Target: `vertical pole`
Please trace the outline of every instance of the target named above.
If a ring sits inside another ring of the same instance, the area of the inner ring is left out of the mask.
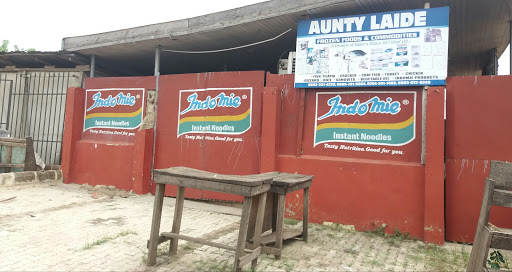
[[[510,60],[509,64],[510,70],[509,74],[512,75],[512,19],[510,22],[510,34],[509,41],[510,39],[509,48],[509,54]]]
[[[151,175],[150,182],[152,185],[154,177],[153,173],[155,160],[156,140],[157,132],[156,134],[157,124],[158,102],[159,86],[160,64],[160,54],[161,50],[160,46],[157,46],[155,50],[155,67],[156,85],[155,96],[154,111],[154,115],[153,140],[152,160],[151,169]]]
[[[154,76],[158,76],[160,72],[160,46],[156,46],[158,47],[155,50],[155,61]]]
[[[93,78],[95,77],[95,55],[91,55],[90,64],[90,77]]]

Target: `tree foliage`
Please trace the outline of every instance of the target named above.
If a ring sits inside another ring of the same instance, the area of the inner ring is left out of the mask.
[[[8,48],[9,44],[9,40],[3,40],[1,45],[0,48],[0,52],[9,52]],[[23,49],[25,48],[20,48],[16,45],[14,45],[14,52],[33,52],[37,50],[33,48]]]
[[[0,47],[0,52],[8,52],[8,46],[9,42],[8,40],[4,40],[3,39],[2,44]]]

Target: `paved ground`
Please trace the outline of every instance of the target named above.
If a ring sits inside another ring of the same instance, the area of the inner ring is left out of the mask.
[[[170,257],[165,254],[169,243],[160,245],[157,266],[148,268],[144,264],[147,255],[146,242],[149,237],[153,195],[123,195],[125,199],[107,190],[94,192],[78,185],[50,184],[25,185],[14,187],[0,187],[0,271],[214,271],[223,271],[232,269],[233,252],[181,241],[178,255]],[[442,247],[426,245],[419,241],[408,240],[401,234],[384,237],[383,232],[378,230],[373,233],[361,233],[336,225],[320,225],[312,224],[310,228],[310,241],[306,244],[301,241],[292,241],[285,244],[284,257],[276,261],[273,256],[262,255],[257,266],[257,271],[395,271],[456,270],[465,271],[465,266],[469,257],[470,247],[456,244],[448,244]],[[240,210],[236,208],[190,201],[186,201],[182,224],[182,233],[234,245],[237,234]],[[163,213],[169,215],[162,218],[162,229],[170,229],[174,203],[174,198],[165,198]],[[301,228],[301,223],[287,220],[289,228]],[[12,200],[1,201],[15,196]]]

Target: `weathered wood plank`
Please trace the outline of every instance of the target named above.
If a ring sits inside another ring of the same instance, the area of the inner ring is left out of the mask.
[[[191,237],[186,235],[179,234],[168,232],[162,232],[161,236],[170,238],[172,240],[183,240],[191,242],[209,246],[220,248],[233,251],[236,251],[236,247],[231,246],[215,242],[210,241],[202,238]]]
[[[512,250],[512,233],[503,232],[497,231],[492,231],[491,246],[495,249]]]
[[[158,243],[159,244],[163,243],[171,239],[168,237],[159,236]],[[146,248],[149,249],[149,245],[150,241],[148,238]]]
[[[25,162],[24,171],[35,171],[37,170],[37,166],[35,156],[33,141],[31,137],[28,137],[24,140],[26,140],[25,159]]]
[[[304,188],[303,193],[303,228],[302,237],[305,242],[309,241],[308,240],[308,232],[309,212],[309,186],[308,188]]]
[[[284,240],[286,240],[299,237],[302,236],[302,231],[298,230],[294,230],[284,229],[282,233],[283,239]],[[274,243],[276,238],[276,232],[273,232],[262,236],[260,243],[263,245]]]
[[[290,186],[296,184],[305,182],[313,180],[313,176],[308,175],[296,174],[284,173],[280,173],[279,175],[273,178],[272,184],[277,185],[286,186]]]
[[[173,167],[171,168],[154,170],[154,172],[164,175],[169,175],[174,177],[191,178],[199,180],[210,181],[247,186],[256,186],[260,185],[264,183],[270,183],[272,179],[272,175],[264,175],[260,174],[254,175],[226,175],[214,173],[186,167]]]
[[[267,199],[267,192],[265,192],[260,195],[258,203],[258,207],[255,226],[254,229],[254,237],[253,239],[254,245],[259,247],[260,245],[261,236],[263,224],[265,209],[265,207]],[[258,257],[259,254],[261,250],[261,248],[257,248],[259,249],[258,254],[254,257],[251,258],[252,262],[251,267],[252,270],[255,270],[257,265]],[[241,261],[241,266],[244,266],[243,261]]]
[[[262,246],[262,250],[261,252],[262,254],[273,255],[278,255],[280,254],[280,250],[276,248],[272,247]]]
[[[177,191],[173,221],[172,229],[172,233],[177,234],[179,234],[181,225],[181,221],[183,212],[184,201],[185,187],[180,186]],[[169,253],[174,256],[177,252],[178,244],[178,238],[171,238],[170,246],[169,249]]]
[[[26,143],[10,142],[0,141],[0,145],[4,146],[8,146],[15,147],[13,146],[20,147],[25,147],[26,145]]]
[[[312,185],[312,180],[307,181],[289,186],[285,186],[272,184],[273,185],[271,188],[271,192],[279,194],[286,194],[299,190],[309,187]]]
[[[489,218],[491,205],[493,197],[494,189],[494,181],[490,179],[486,179],[486,181],[480,213],[473,245],[470,257],[468,264],[467,271],[475,271],[479,267],[481,267],[480,260],[481,256],[481,252],[486,243],[484,235],[484,227],[485,229]]]
[[[22,138],[14,138],[0,137],[0,142],[15,143],[25,143],[26,140]]]
[[[23,168],[24,166],[24,164],[16,164],[4,163],[0,163],[0,167],[9,168]]]
[[[257,260],[257,259],[261,253],[261,247],[258,247],[255,249],[250,253],[245,255],[246,256],[240,257],[239,263],[239,266],[242,267],[252,261]]]
[[[164,192],[165,188],[165,184],[156,184],[156,188],[154,204],[150,237],[148,249],[148,254],[147,265],[150,266],[154,265],[156,262],[158,242],[159,240],[159,232],[160,228],[161,218],[163,203]]]
[[[246,241],[247,232],[249,221],[250,214],[253,198],[250,196],[245,196],[242,209],[242,213],[239,232],[235,254],[235,259],[233,269],[235,271],[241,271],[240,259],[243,255]]]
[[[155,172],[154,179],[156,183],[168,184],[190,188],[219,192],[234,194],[245,196],[251,196],[270,190],[270,184],[261,184],[255,187],[232,184],[202,180],[191,178],[174,177]]]
[[[253,196],[261,194],[265,192],[270,191],[271,187],[271,184],[261,184],[263,185],[252,187],[250,187],[250,196]]]
[[[490,171],[489,178],[495,181],[495,188],[498,189],[512,190],[512,163],[503,162],[499,161],[491,161]]]
[[[279,194],[278,196],[277,217],[276,222],[275,243],[275,247],[279,249],[280,251],[278,255],[275,255],[275,258],[279,260],[281,256],[281,252],[283,243],[283,233],[284,217],[285,209],[286,195],[284,194]]]
[[[494,189],[492,205],[507,207],[511,208],[512,206],[512,191],[508,191],[504,190]]]

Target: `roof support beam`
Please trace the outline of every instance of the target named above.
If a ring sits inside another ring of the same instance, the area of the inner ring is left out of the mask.
[[[155,50],[155,63],[154,76],[158,76],[160,72],[160,56],[161,50],[160,46],[157,46]]]
[[[90,77],[93,78],[94,78],[95,74],[95,55],[91,55],[90,62]]]

